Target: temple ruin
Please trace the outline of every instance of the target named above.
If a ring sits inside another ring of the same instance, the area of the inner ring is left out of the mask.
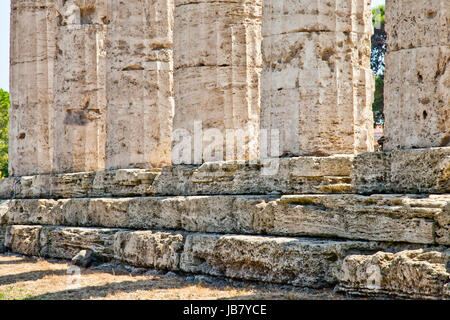
[[[0,244],[17,253],[70,260],[81,250],[91,250],[103,260],[114,260],[140,267],[319,288],[328,286],[349,294],[419,298],[450,298],[450,36],[450,2],[446,0],[386,0],[386,28],[388,35],[385,86],[386,144],[383,152],[373,152],[373,103],[374,77],[370,67],[372,23],[371,0],[126,0],[11,0],[11,78],[10,177],[0,181]]]

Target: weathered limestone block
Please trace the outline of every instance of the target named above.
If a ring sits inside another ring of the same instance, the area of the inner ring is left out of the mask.
[[[54,142],[55,146],[53,158],[54,166],[53,171],[57,173],[72,172],[81,172],[101,170],[105,169],[106,103],[106,78],[105,51],[104,44],[107,26],[95,24],[68,24],[57,28],[57,53],[55,63],[55,88],[54,115],[55,121]]]
[[[61,16],[60,25],[80,24],[96,24],[100,25],[108,23],[107,11],[108,7],[108,0],[67,0],[65,1],[57,1],[57,8]]]
[[[389,152],[366,153],[356,156],[353,162],[352,180],[356,192],[364,194],[379,193],[422,193],[435,194],[450,193],[450,147],[445,147],[441,148],[416,149],[404,150],[397,150]]]
[[[30,176],[28,177],[0,179],[0,199],[18,198],[69,198],[113,196],[118,197],[153,195],[197,195],[232,194],[286,194],[309,193],[319,194],[328,193],[353,193],[350,176],[352,169],[353,156],[344,155],[325,157],[308,157],[273,159],[269,161],[253,162],[235,161],[206,163],[200,166],[181,166],[165,167],[161,170],[126,169],[84,173]]]
[[[75,227],[99,227],[141,229],[166,229],[196,232],[251,234],[265,234],[285,236],[303,236],[336,237],[350,239],[427,244],[450,244],[449,232],[450,224],[449,217],[450,197],[446,195],[415,196],[385,195],[374,195],[369,197],[356,195],[299,195],[278,197],[262,196],[203,196],[181,197],[147,197],[112,199],[105,198],[91,199],[51,200],[17,200],[5,201],[0,208],[5,212],[2,224],[27,225],[31,224],[54,225],[63,225]]]
[[[174,63],[175,107],[172,163],[197,164],[214,160],[240,160],[257,159],[259,150],[259,79],[261,68],[261,1],[193,1],[175,0]]]
[[[436,243],[435,229],[441,230],[436,221],[441,215],[445,215],[446,208],[450,203],[450,196],[431,196],[422,198],[411,196],[389,195],[384,196],[378,195],[367,197],[352,195],[332,195],[322,196],[302,195],[300,196],[284,196],[277,200],[273,211],[267,210],[261,211],[254,215],[254,229],[268,234],[283,235],[302,235],[335,237],[353,239],[430,244]],[[448,221],[444,226],[449,227]]]
[[[2,226],[0,226],[0,247],[6,246],[5,245],[6,229],[6,227]]]
[[[443,210],[436,215],[437,228],[436,229],[436,241],[437,243],[445,245],[450,246],[450,201],[444,208]]]
[[[444,45],[450,45],[450,34],[448,31],[450,27],[450,2],[447,0],[424,0],[420,1],[414,0],[391,0],[386,2],[386,31],[388,35],[388,50],[391,52],[403,49]]]
[[[15,0],[11,1],[11,35],[10,88],[11,98],[9,152],[9,172],[11,176],[19,176],[48,173],[52,172],[53,134],[53,78],[54,74],[55,38],[57,23],[53,0],[36,0],[32,1]]]
[[[261,125],[263,129],[279,131],[279,151],[281,156],[351,154],[369,151],[373,151],[373,117],[371,108],[373,100],[373,92],[374,86],[373,73],[370,69],[370,33],[359,34],[352,32],[293,32],[285,34],[268,36],[264,38],[262,47],[264,64],[261,80]]]
[[[216,276],[224,276],[233,278],[281,283],[286,283],[298,286],[315,287],[322,287],[331,285],[336,282],[335,273],[339,268],[339,264],[348,251],[357,250],[377,251],[376,243],[350,241],[346,242],[317,240],[297,238],[282,238],[249,236],[192,234],[186,237],[185,249],[181,257],[180,267],[183,271],[195,273],[203,273]]]
[[[124,231],[116,234],[114,244],[114,252],[115,258],[119,260],[135,266],[167,270],[179,270],[180,255],[184,245],[183,235],[178,233],[143,231],[129,232]]]
[[[114,255],[114,235],[119,231],[115,229],[77,228],[55,227],[42,227],[40,234],[39,245],[39,252],[40,256],[54,258],[67,259],[71,259],[82,250],[90,250],[95,252],[100,257],[104,259],[111,259]]]
[[[434,46],[409,49],[391,52],[386,55],[385,94],[385,106],[384,111],[386,119],[385,128],[386,141],[384,145],[385,150],[392,150],[410,148],[425,148],[450,146],[450,57],[450,46]]]
[[[342,267],[342,272],[338,275],[339,283],[339,290],[360,295],[390,295],[412,299],[435,298],[446,299],[450,299],[450,274],[449,270],[450,254],[450,250],[445,248],[430,249],[407,250],[396,253],[379,252],[373,255],[351,255],[345,258]]]
[[[263,37],[272,35],[299,32],[318,32],[329,31],[367,33],[372,33],[371,0],[320,0],[316,1],[304,0],[265,0],[263,3]]]
[[[106,38],[107,64],[107,90],[108,108],[107,115],[106,168],[110,169],[125,168],[139,168],[160,167],[170,164],[172,124],[174,108],[173,89],[173,59],[172,55],[173,13],[173,0],[160,0],[144,1],[138,0],[124,1],[112,0],[108,8],[110,21]]]
[[[39,255],[40,249],[40,242],[39,244],[40,236],[41,226],[8,226],[6,229],[5,243],[5,247],[10,248],[13,252],[26,255],[35,256]]]

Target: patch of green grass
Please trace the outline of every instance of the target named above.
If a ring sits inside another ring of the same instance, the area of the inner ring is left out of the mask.
[[[29,300],[33,298],[33,295],[31,294],[27,294],[22,290],[24,289],[17,289],[11,286],[10,286],[7,291],[9,292],[0,292],[0,300]]]

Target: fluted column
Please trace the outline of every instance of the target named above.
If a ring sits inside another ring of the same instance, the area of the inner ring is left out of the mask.
[[[370,69],[371,37],[373,31],[371,19],[371,0],[265,0],[263,10],[263,68],[261,84],[261,126],[263,130],[279,131],[279,155],[284,156],[314,155],[321,156],[336,154],[351,154],[373,150],[373,116],[371,111],[374,85],[373,74]]]
[[[261,65],[260,43],[261,39],[261,0],[245,0],[232,2],[223,0],[175,0],[174,47],[174,63],[175,103],[173,155],[174,163],[199,163],[215,160],[245,160],[257,158],[259,146],[259,81]]]
[[[173,96],[173,58],[172,54],[173,14],[173,0],[131,0],[125,1],[109,0],[108,14],[109,22],[106,44],[107,58],[107,98],[108,102],[107,113],[106,166],[109,169],[120,168],[137,168],[160,167],[170,164],[171,139],[174,103]]]
[[[40,0],[12,0],[11,5],[11,49],[10,80],[11,102],[9,142],[9,169],[10,175],[15,176],[50,173],[53,169],[52,161],[53,145],[53,84],[55,45],[55,36],[57,21],[54,12],[54,1]]]
[[[106,66],[104,45],[107,25],[102,19],[105,15],[106,7],[106,0],[76,1],[65,1],[64,6],[59,6],[60,19],[56,35],[56,46],[54,88],[55,96],[54,103],[55,125],[54,136],[54,172],[77,172],[101,170],[105,168],[105,127],[106,105]]]
[[[386,58],[384,114],[385,112],[385,150],[394,150],[398,149],[440,147],[450,146],[450,39],[449,35],[450,11],[450,0],[386,0],[386,31],[388,35],[388,42]]]

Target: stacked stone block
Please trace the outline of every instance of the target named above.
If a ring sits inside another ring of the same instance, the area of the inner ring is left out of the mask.
[[[370,108],[372,74],[368,66],[369,37],[371,33],[369,2],[360,0],[264,1],[264,25],[263,122],[271,129],[281,129],[282,155],[349,153],[323,157],[305,156],[255,161],[223,161],[152,168],[165,164],[170,156],[173,58],[175,66],[176,125],[182,126],[200,148],[200,157],[192,151],[188,163],[210,160],[208,152],[221,147],[207,139],[226,135],[228,130],[258,133],[257,112],[260,60],[261,1],[159,0],[134,1],[102,0],[33,1],[17,0],[13,2],[12,112],[12,134],[22,141],[20,145],[12,136],[12,173],[17,176],[0,180],[0,246],[19,254],[71,260],[80,250],[92,250],[97,257],[141,267],[317,288],[335,286],[336,290],[353,294],[435,299],[450,299],[449,247],[450,243],[450,148],[444,147],[351,155],[366,150],[371,127]],[[413,63],[411,69],[400,63],[398,76],[386,75],[401,93],[408,88],[419,88],[419,95],[440,103],[446,85],[445,54],[448,41],[446,2],[435,0],[417,5],[406,0],[388,2],[388,6],[402,5],[403,11],[391,11],[398,28],[387,25],[392,37],[389,56]],[[443,117],[427,128],[430,140],[446,132],[447,123]],[[238,159],[248,159],[258,140],[251,136],[239,143],[247,148],[246,154],[226,154]],[[406,73],[418,71],[419,64],[424,88],[407,81]],[[196,120],[203,120],[200,129],[211,133],[196,140]],[[397,120],[399,129],[408,125],[388,110],[387,121]],[[406,24],[416,19],[417,25],[412,33],[417,39],[408,37]],[[174,58],[171,43],[172,10],[175,9]],[[40,174],[88,169],[94,171],[51,174]],[[37,26],[46,32],[38,33],[31,29]],[[33,172],[36,165],[38,175],[22,176]],[[443,115],[448,109],[432,109]],[[21,31],[30,42],[17,36]],[[44,87],[45,95],[35,91]]]
[[[373,151],[373,117],[371,109],[374,88],[373,75],[370,69],[370,37],[372,33],[370,1],[364,0],[323,0],[317,1],[299,0],[291,1],[270,0],[264,2],[263,13],[263,43],[262,47],[264,66],[262,75],[261,120],[262,129],[279,130],[280,138],[279,154],[283,156],[349,154]]]

